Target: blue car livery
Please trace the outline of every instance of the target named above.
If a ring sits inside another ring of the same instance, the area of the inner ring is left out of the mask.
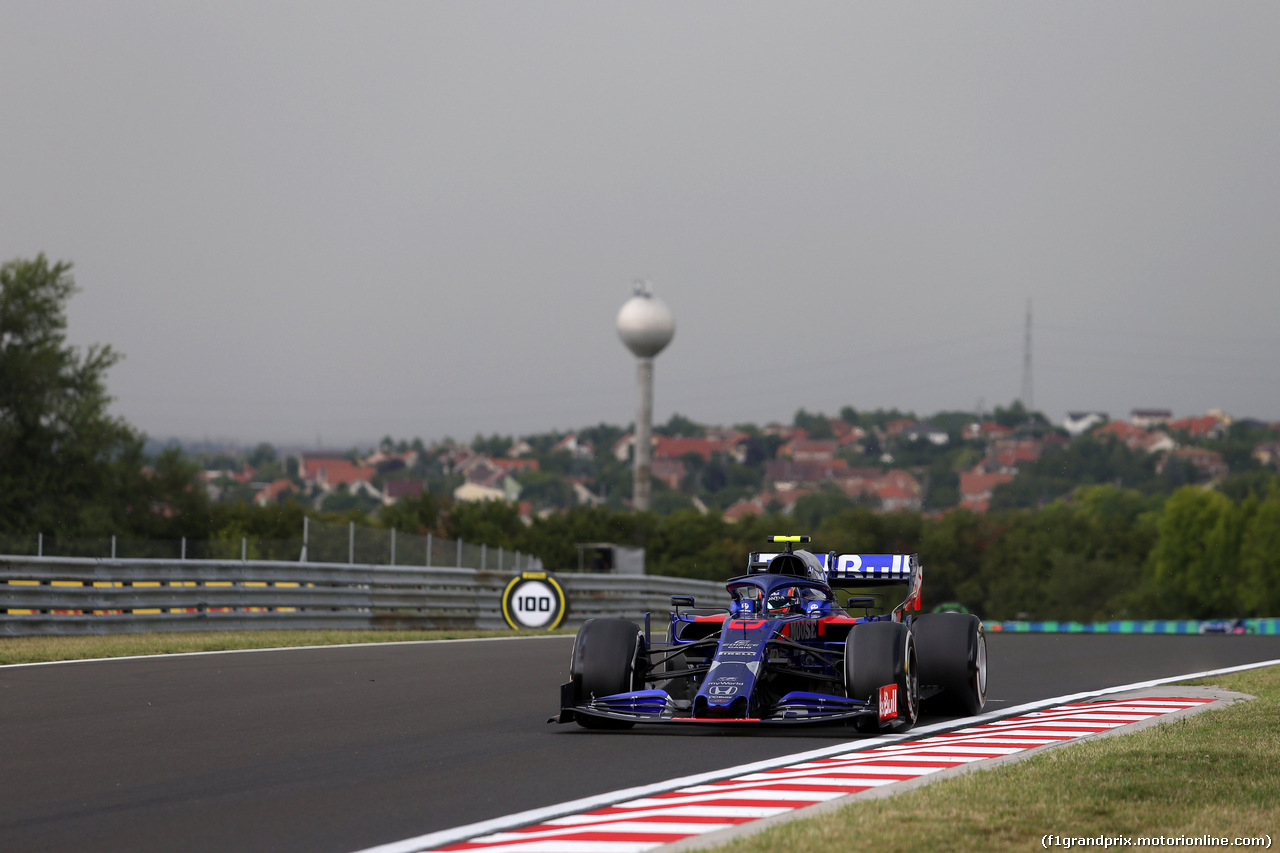
[[[980,620],[968,613],[921,614],[922,569],[917,555],[815,553],[792,547],[809,541],[807,536],[770,536],[774,550],[749,555],[746,574],[727,581],[728,607],[698,608],[691,596],[674,596],[664,640],[652,638],[647,614],[644,628],[624,619],[590,619],[578,631],[571,660],[570,681],[561,686],[561,712],[551,720],[597,729],[629,728],[638,723],[683,724],[851,724],[863,732],[902,731],[914,724],[924,701],[947,713],[978,714],[986,699],[986,643]]]

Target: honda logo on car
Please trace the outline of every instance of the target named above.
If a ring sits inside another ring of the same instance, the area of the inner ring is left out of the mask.
[[[711,684],[708,689],[709,694],[715,696],[731,696],[737,693],[739,689],[738,685],[732,684]]]
[[[879,699],[878,703],[879,713],[879,719],[882,721],[896,718],[898,716],[897,699],[897,684],[889,684],[879,688]]]

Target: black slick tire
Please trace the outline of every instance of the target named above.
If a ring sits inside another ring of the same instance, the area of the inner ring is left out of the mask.
[[[985,704],[987,680],[986,638],[981,622],[976,615],[949,612],[920,615],[913,622],[912,629],[916,637],[919,660],[919,675],[921,684],[938,686],[942,690],[926,702],[927,709],[942,714],[972,716],[980,714]]]
[[[639,627],[630,621],[612,618],[593,618],[584,622],[577,633],[571,657],[570,673],[577,703],[585,704],[596,698],[642,688],[644,675],[642,658],[643,641]],[[591,729],[629,729],[635,724],[627,721],[595,718],[579,714],[574,717],[580,726]]]
[[[919,685],[914,637],[905,624],[884,621],[857,624],[851,629],[846,644],[844,671],[846,694],[851,698],[877,702],[879,687],[896,683],[898,698],[898,717],[881,722],[872,717],[858,719],[855,725],[861,731],[906,731],[916,723],[919,711]]]

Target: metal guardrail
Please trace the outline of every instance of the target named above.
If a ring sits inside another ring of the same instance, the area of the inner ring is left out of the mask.
[[[506,629],[501,610],[502,592],[515,573],[461,568],[438,568],[299,562],[209,560],[113,560],[17,556],[0,557],[0,636],[55,635],[267,629]],[[557,577],[569,597],[569,612],[564,623],[571,626],[598,615],[640,619],[645,611],[666,614],[671,594],[697,595],[707,607],[728,604],[722,584],[671,577],[565,573]]]

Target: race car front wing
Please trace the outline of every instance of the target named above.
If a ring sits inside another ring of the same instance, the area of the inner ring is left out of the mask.
[[[694,716],[692,701],[677,701],[664,690],[651,689],[598,697],[586,703],[575,703],[572,681],[561,685],[561,712],[547,721],[561,723],[572,722],[580,716],[634,723],[680,723],[723,724],[750,723],[774,725],[793,724],[839,723],[862,718],[877,719],[879,712],[877,702],[795,690],[786,694],[762,716]]]

